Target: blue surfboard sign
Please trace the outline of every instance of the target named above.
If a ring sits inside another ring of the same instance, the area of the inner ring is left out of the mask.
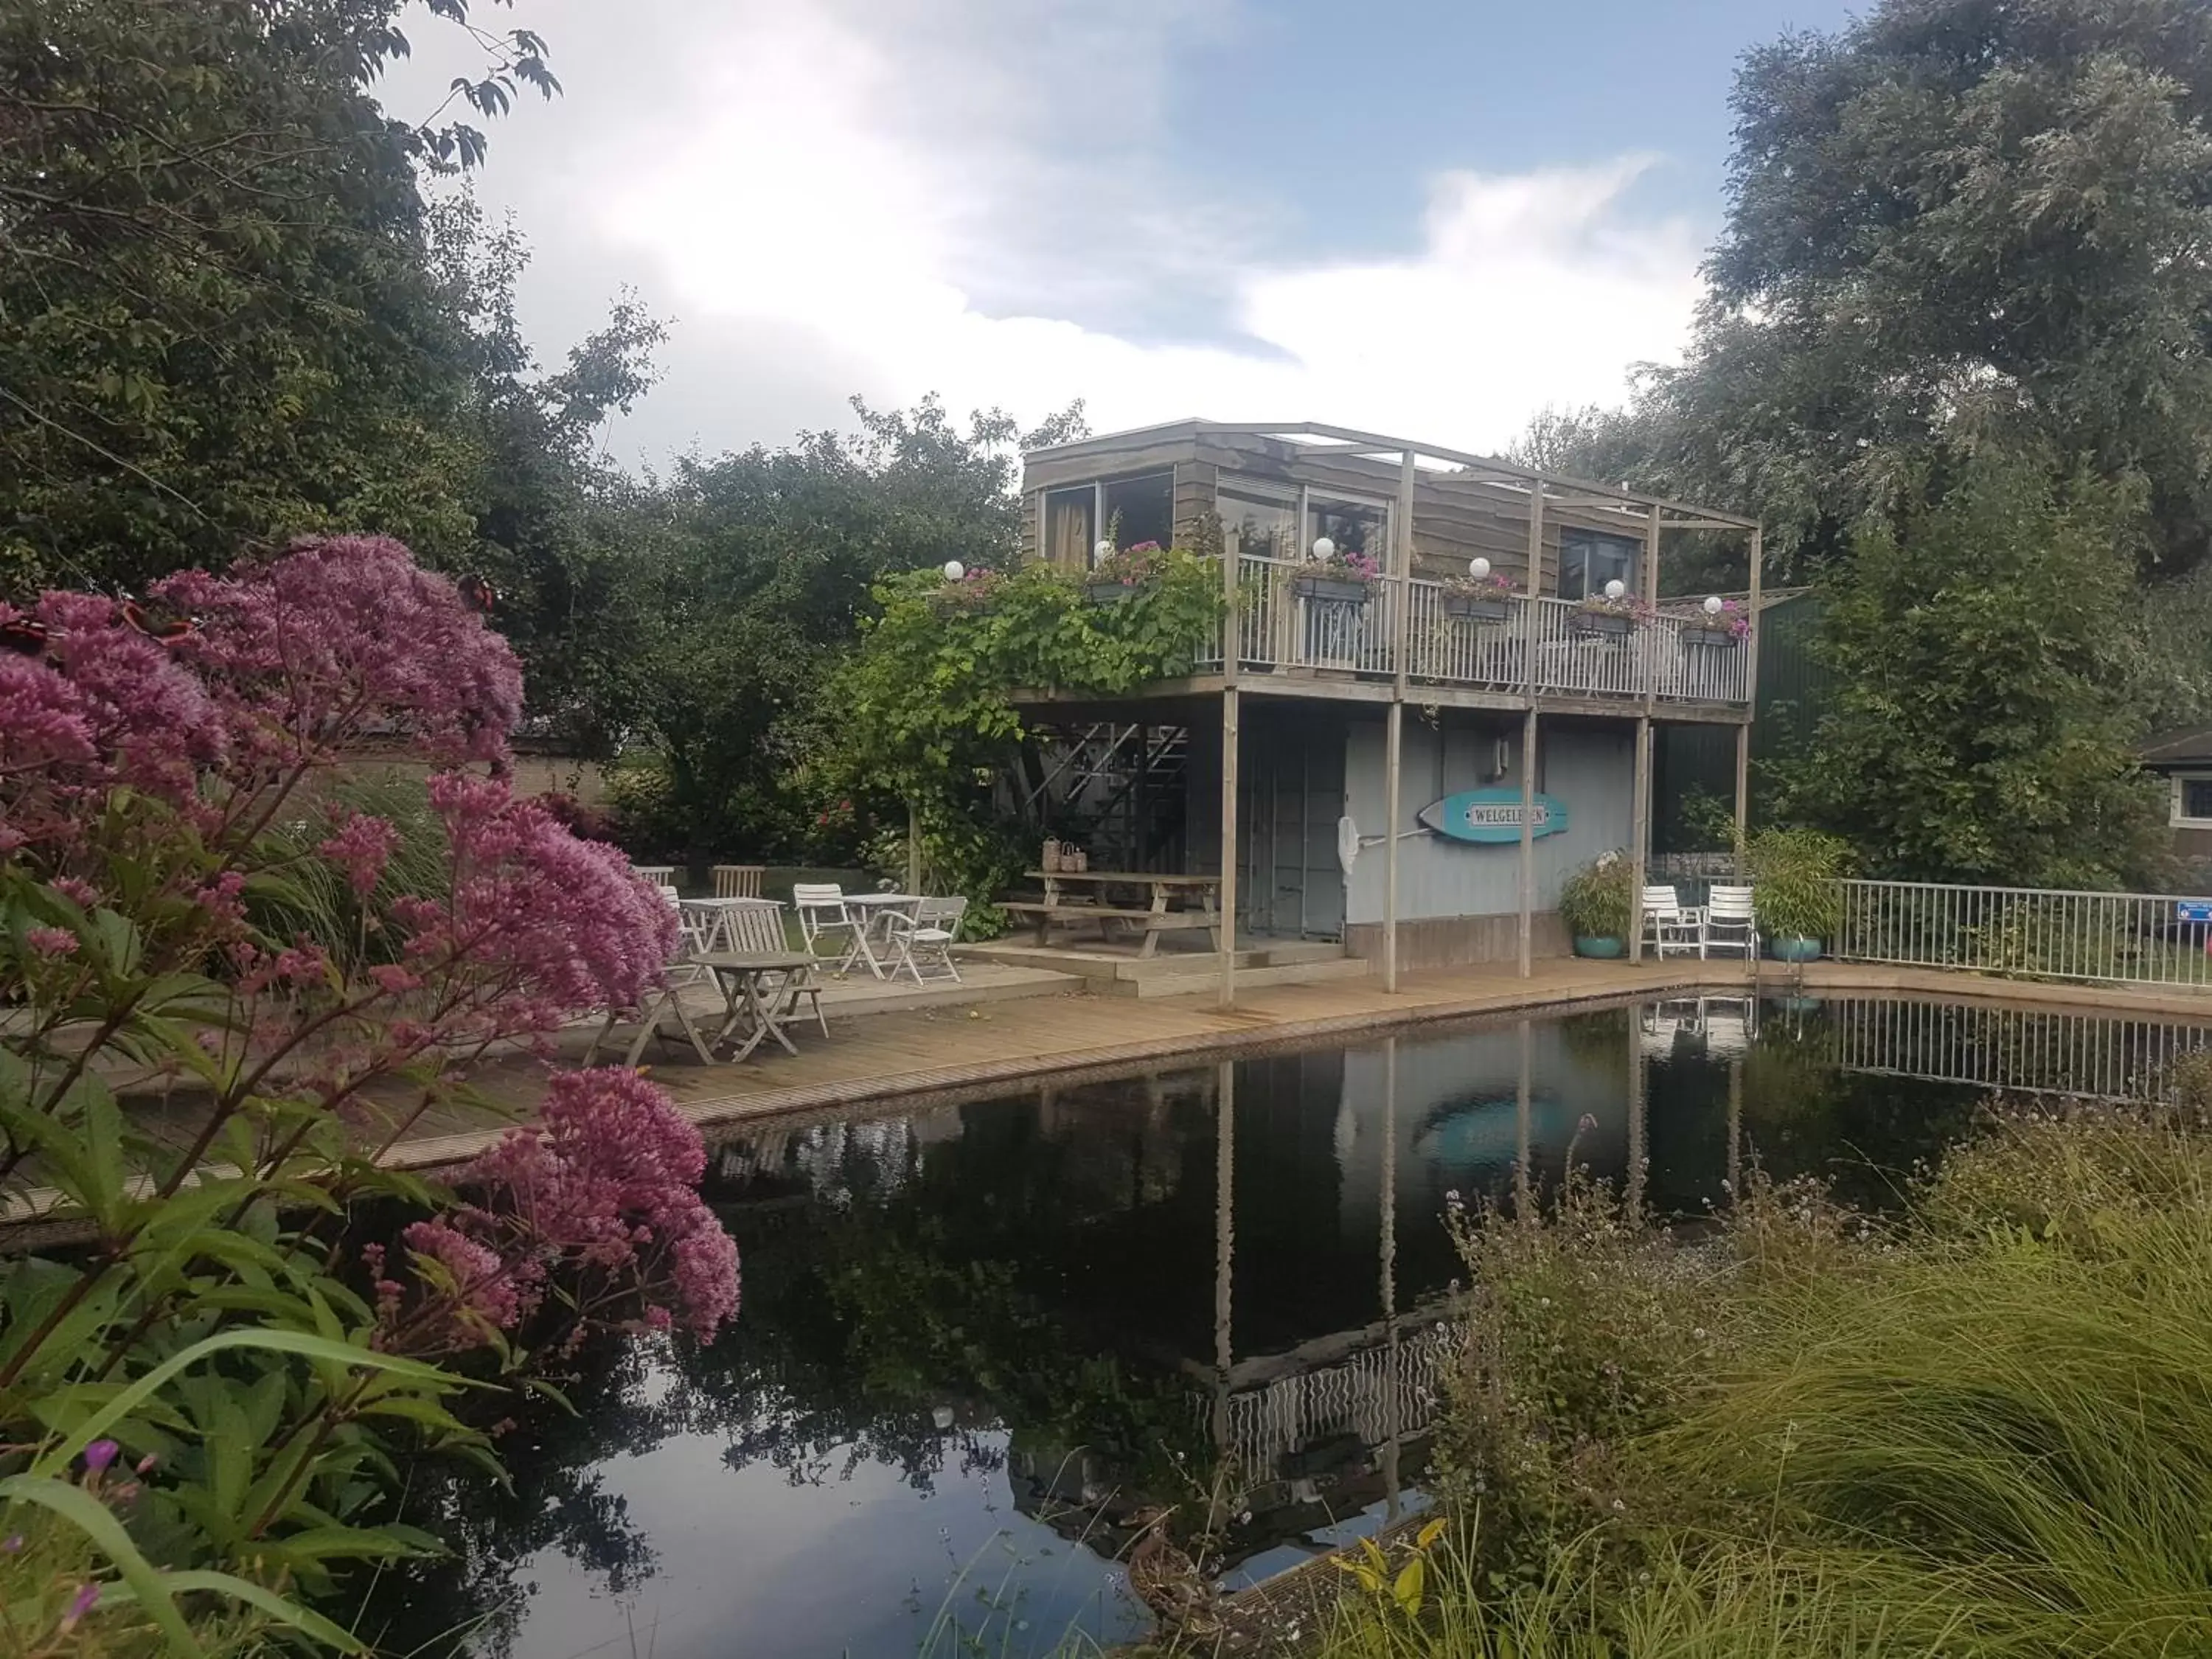
[[[1517,842],[1521,839],[1522,794],[1518,789],[1498,787],[1464,792],[1449,795],[1422,809],[1416,818],[1421,825],[1445,837],[1478,843]],[[1534,797],[1534,838],[1564,832],[1569,818],[1565,805],[1550,795],[1539,793]]]

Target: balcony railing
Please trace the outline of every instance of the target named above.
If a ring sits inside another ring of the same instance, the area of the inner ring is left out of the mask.
[[[1240,558],[1237,630],[1240,665],[1277,671],[1395,678],[1397,606],[1409,605],[1404,641],[1407,678],[1423,684],[1511,691],[1528,690],[1605,699],[1742,703],[1747,701],[1749,652],[1744,641],[1717,646],[1685,639],[1701,617],[1668,615],[1632,622],[1619,635],[1585,633],[1576,601],[1514,596],[1492,602],[1492,615],[1453,616],[1442,583],[1386,576],[1369,584],[1363,599],[1350,602],[1300,595],[1297,578],[1312,574],[1311,566],[1249,556]],[[1218,635],[1202,665],[1218,666],[1222,659]]]

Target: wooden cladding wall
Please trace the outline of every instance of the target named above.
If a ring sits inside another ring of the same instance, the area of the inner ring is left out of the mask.
[[[1195,545],[1220,483],[1231,477],[1395,503],[1401,471],[1396,464],[1350,455],[1316,453],[1309,447],[1251,435],[1209,434],[1164,442],[1156,435],[1032,458],[1024,466],[1023,544],[1025,556],[1036,557],[1042,539],[1042,492],[1051,489],[1172,469],[1175,475],[1174,522],[1177,542]],[[1472,557],[1488,557],[1496,571],[1527,588],[1528,494],[1510,484],[1425,470],[1417,475],[1413,530],[1414,574],[1434,580],[1463,574]],[[1547,498],[1537,592],[1557,592],[1561,529],[1587,529],[1642,542],[1645,523],[1639,515],[1562,507]]]

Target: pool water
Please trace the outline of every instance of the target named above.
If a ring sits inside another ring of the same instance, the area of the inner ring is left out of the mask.
[[[1455,1258],[1441,1221],[1448,1195],[1507,1192],[1518,1165],[1550,1182],[1572,1160],[1638,1187],[1660,1215],[1703,1214],[1754,1161],[1779,1177],[1818,1172],[1863,1204],[1889,1203],[1911,1170],[1967,1128],[1987,1084],[2123,1092],[2154,1087],[2161,1060],[2202,1031],[1923,1004],[1704,1000],[1464,1027],[1031,1091],[967,1104],[757,1126],[714,1145],[708,1192],[743,1253],[741,1317],[710,1347],[646,1340],[591,1351],[570,1393],[576,1412],[526,1411],[501,1445],[514,1488],[418,1469],[405,1517],[448,1540],[454,1556],[383,1575],[358,1627],[386,1651],[669,1659],[1043,1652],[1079,1628],[1107,1643],[1148,1627],[1116,1564],[1144,1511],[1162,1505],[1222,1517],[1230,1583],[1254,1581],[1414,1510]]]

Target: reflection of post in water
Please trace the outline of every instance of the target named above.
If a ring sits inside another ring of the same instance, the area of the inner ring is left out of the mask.
[[[1213,1436],[1217,1454],[1225,1459],[1231,1446],[1229,1385],[1233,1360],[1232,1344],[1235,1062],[1225,1060],[1218,1065],[1216,1077],[1217,1163],[1214,1364]]]
[[[1639,1023],[1632,1013],[1626,1022],[1628,1048],[1627,1127],[1628,1131],[1627,1167],[1624,1184],[1624,1199],[1631,1214],[1639,1213],[1643,1206],[1647,1148],[1645,1133],[1647,1079]]]
[[[1387,1346],[1389,1383],[1384,1389],[1384,1443],[1381,1453],[1386,1498],[1386,1521],[1395,1522],[1399,1517],[1401,1498],[1399,1443],[1403,1427],[1399,1409],[1401,1365],[1400,1340],[1395,1293],[1395,1207],[1398,1042],[1394,1036],[1386,1039],[1380,1218],[1380,1291]]]
[[[1514,1193],[1516,1215],[1525,1215],[1531,1194],[1532,1122],[1532,1066],[1533,1036],[1531,1023],[1525,1018],[1518,1023],[1518,1071],[1516,1100],[1516,1146],[1514,1176]]]
[[[1741,1057],[1730,1057],[1728,1066],[1726,1179],[1729,1199],[1732,1205],[1740,1198],[1741,1178],[1741,1151],[1744,1061]]]

